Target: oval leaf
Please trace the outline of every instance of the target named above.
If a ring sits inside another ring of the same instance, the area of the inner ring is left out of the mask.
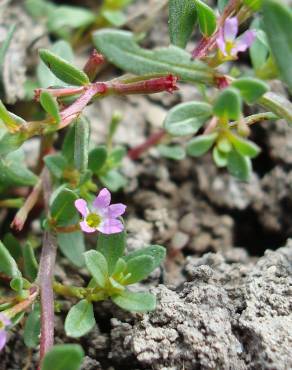
[[[203,35],[207,37],[212,35],[216,29],[216,17],[214,11],[207,5],[202,1],[200,0],[194,0],[198,15],[199,26],[201,31]]]
[[[236,120],[240,118],[241,114],[242,104],[241,97],[239,91],[234,88],[228,88],[224,90],[223,90],[215,102],[213,110],[214,114],[220,118],[227,120]]]
[[[79,370],[84,356],[84,352],[80,345],[74,344],[62,344],[60,345],[56,345],[50,349],[48,353],[46,354],[42,363],[41,370],[53,370],[51,369],[58,370]]]
[[[199,130],[207,119],[212,113],[212,109],[210,105],[206,103],[196,102],[188,102],[177,105],[169,111],[164,122],[164,127],[166,131],[170,134],[174,136],[181,136],[185,135],[194,134]]]
[[[215,141],[218,135],[217,133],[212,133],[214,134],[202,135],[198,136],[188,142],[186,151],[188,155],[195,157],[199,157],[204,154],[211,148]]]
[[[161,145],[163,144],[157,146],[157,148],[159,152],[163,157],[175,160],[181,160],[185,158],[185,153],[186,155],[184,148],[178,145]]]
[[[197,18],[196,10],[195,6],[193,2],[188,0],[169,0],[169,31],[171,43],[178,47],[185,48],[195,26]]]
[[[97,243],[97,249],[106,259],[108,266],[108,270],[110,275],[112,274],[115,268],[117,262],[121,256],[123,256],[126,245],[126,234],[124,230],[120,233],[110,234],[108,235],[99,233]]]
[[[133,284],[146,278],[155,268],[154,260],[151,256],[147,255],[141,255],[131,259],[127,262],[127,267],[125,273],[125,275],[130,272],[131,276],[124,281],[124,284],[128,285]]]
[[[43,91],[40,96],[40,103],[45,111],[54,118],[55,122],[55,123],[59,123],[61,119],[60,115],[59,110],[58,104],[56,100],[49,92],[45,91]]]
[[[81,300],[78,304],[72,306],[66,318],[65,323],[65,331],[67,336],[75,338],[78,338],[88,333],[95,325],[95,320],[92,303],[85,300]]]
[[[152,311],[155,309],[156,305],[156,300],[155,296],[149,293],[134,293],[129,291],[125,291],[120,294],[121,295],[112,296],[111,298],[114,303],[123,309],[130,311],[139,312],[143,312]]]
[[[80,267],[84,267],[84,256],[83,254],[85,251],[84,235],[80,230],[75,232],[67,233],[58,233],[57,238],[58,244],[62,252],[75,266]]]
[[[128,254],[122,258],[128,263],[131,259],[133,259],[139,256],[144,256],[146,255],[152,257],[154,261],[153,262],[153,269],[159,266],[160,264],[164,259],[166,255],[166,249],[163,247],[159,245],[151,245],[137,250]]]
[[[75,193],[69,189],[64,188],[59,191],[54,197],[52,204],[50,208],[51,216],[54,220],[58,226],[65,226],[71,223],[73,219],[77,217],[77,212],[74,203],[77,198]]]
[[[249,77],[245,78],[241,78],[237,80],[232,83],[232,86],[238,89],[239,90],[242,97],[247,103],[253,103],[269,90],[269,88],[267,84],[260,80],[254,78],[250,78]]]
[[[222,168],[227,166],[227,153],[220,151],[217,146],[213,149],[212,153],[213,159],[215,163],[218,168]]]
[[[26,320],[24,330],[24,341],[25,345],[29,348],[35,348],[39,344],[40,326],[40,308],[39,304],[35,304],[33,309],[29,314]]]
[[[250,179],[251,171],[251,163],[249,158],[243,156],[236,151],[232,151],[228,154],[227,165],[228,171],[235,177],[242,181],[247,181]]]
[[[241,137],[234,135],[232,135],[230,139],[232,143],[235,148],[241,155],[251,157],[249,158],[253,158],[257,156],[260,152],[261,151],[259,147],[254,143]]]
[[[108,266],[107,261],[103,254],[99,252],[92,250],[89,251],[84,253],[85,261],[86,266],[89,271],[96,282],[100,287],[104,288],[106,284],[106,282],[108,278]]]
[[[88,77],[85,73],[74,66],[62,58],[50,51],[46,49],[40,49],[39,54],[41,59],[54,74],[54,75],[63,81],[69,84],[76,85],[85,85],[90,83]]]

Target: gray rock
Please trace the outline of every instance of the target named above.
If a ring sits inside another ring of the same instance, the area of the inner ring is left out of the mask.
[[[183,289],[177,292],[161,285],[152,291],[157,294],[158,304],[155,312],[135,317],[132,323],[114,320],[111,336],[111,358],[118,362],[123,355],[123,362],[134,358],[141,368],[158,370],[167,369],[179,370],[183,368],[187,370],[196,369],[236,369],[287,370],[292,368],[291,346],[292,342],[292,317],[291,313],[292,301],[291,280],[292,264],[292,240],[286,246],[274,252],[268,251],[257,261],[252,259],[248,260],[245,253],[237,253],[237,262],[233,263],[221,254],[210,253],[200,258],[189,257],[186,266],[192,281],[184,284]]]

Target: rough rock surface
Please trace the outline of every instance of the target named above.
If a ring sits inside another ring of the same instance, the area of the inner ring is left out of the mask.
[[[172,290],[162,285],[154,289],[158,298],[158,306],[155,312],[136,318],[131,322],[113,319],[111,334],[111,357],[114,362],[137,363],[136,368],[161,370],[166,369],[237,369],[267,369],[287,370],[292,368],[291,348],[292,344],[292,292],[291,288],[292,256],[292,240],[286,246],[275,251],[266,251],[265,255],[255,262],[248,259],[244,251],[238,249],[237,258],[226,255],[209,253],[200,258],[188,257],[186,268],[190,281],[184,284],[182,289]]]

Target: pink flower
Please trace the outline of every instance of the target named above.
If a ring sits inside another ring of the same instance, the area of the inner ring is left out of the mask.
[[[83,219],[80,223],[80,226],[83,231],[87,233],[92,233],[96,231],[99,231],[104,234],[112,234],[121,232],[124,228],[123,223],[117,218],[123,214],[124,214],[126,207],[123,203],[113,204],[110,205],[111,199],[111,195],[107,188],[103,188],[99,193],[93,202],[91,207],[88,207],[87,202],[83,199],[77,199],[75,202],[75,206],[78,211],[82,215]]]
[[[246,50],[250,47],[254,40],[256,35],[254,30],[248,30],[244,33],[238,38],[236,38],[238,31],[238,21],[236,17],[232,17],[225,20],[224,26],[219,29],[219,34],[216,40],[218,46],[224,57],[228,57],[232,59],[236,58],[238,52],[242,52]]]
[[[6,343],[7,339],[7,334],[6,329],[11,323],[10,319],[4,314],[2,313],[0,313],[0,351],[3,349]]]

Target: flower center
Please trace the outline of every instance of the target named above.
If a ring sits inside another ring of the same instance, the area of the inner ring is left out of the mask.
[[[234,47],[234,42],[232,41],[226,41],[225,45],[226,51],[228,55],[231,55],[232,50]]]
[[[86,222],[88,225],[89,226],[93,228],[97,228],[101,222],[102,219],[101,218],[98,214],[94,213],[90,213],[86,218]]]
[[[3,321],[0,320],[0,330],[5,328],[5,323],[4,325]]]

